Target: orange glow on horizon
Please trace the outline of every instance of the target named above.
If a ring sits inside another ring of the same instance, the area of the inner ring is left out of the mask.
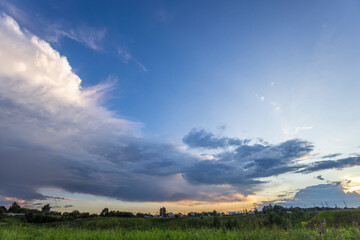
[[[12,197],[5,197],[4,199],[7,201],[11,201],[23,204],[27,201],[20,199],[19,199]]]
[[[354,178],[349,178],[341,184],[344,189],[345,194],[346,193],[350,192],[355,192],[359,194],[360,194],[360,177],[356,177]]]

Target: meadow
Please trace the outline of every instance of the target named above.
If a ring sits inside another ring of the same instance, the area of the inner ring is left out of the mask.
[[[36,224],[32,223],[27,223],[23,217],[3,217],[0,221],[0,239],[22,239],[94,239],[205,239],[360,239],[360,210],[355,209],[351,210],[343,210],[294,213],[285,215],[278,221],[270,222],[270,218],[269,214],[246,216],[200,217],[168,218],[134,218],[100,217]]]

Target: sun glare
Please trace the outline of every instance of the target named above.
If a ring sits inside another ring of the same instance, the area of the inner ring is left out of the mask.
[[[352,192],[356,192],[360,194],[360,177],[357,177],[353,178],[347,178],[342,184],[345,193]]]

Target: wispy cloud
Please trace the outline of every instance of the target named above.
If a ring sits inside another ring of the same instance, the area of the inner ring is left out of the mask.
[[[281,109],[280,104],[274,101],[268,100],[265,101],[265,96],[261,95],[255,94],[256,97],[259,101],[268,103],[272,107],[275,112],[281,112]]]
[[[7,1],[1,1],[0,6],[4,8],[6,12],[18,21],[29,30],[36,33],[49,42],[55,43],[59,43],[62,38],[66,37],[71,39],[82,44],[87,47],[92,49],[96,51],[103,51],[103,41],[105,37],[107,32],[105,28],[99,28],[85,24],[75,25],[66,21],[66,19],[56,20],[58,21],[51,20],[40,15],[38,15],[35,19],[32,14],[26,10]]]
[[[254,95],[261,101],[264,101],[265,99],[265,97],[263,96],[259,96],[258,94]]]
[[[283,133],[285,136],[285,138],[288,138],[297,134],[302,131],[309,130],[313,128],[313,126],[305,125],[303,126],[298,126],[294,128],[285,128],[283,129]]]
[[[124,45],[118,48],[118,54],[123,62],[125,63],[129,63],[127,62],[131,61],[138,65],[138,66],[142,71],[146,72],[148,71],[147,69],[142,63],[132,56],[132,55],[128,50],[128,48]]]
[[[294,133],[297,133],[304,130],[309,130],[313,128],[313,126],[298,126],[297,128],[296,126]]]
[[[281,108],[279,104],[276,102],[271,101],[270,104],[273,108],[275,112],[281,112]]]
[[[75,29],[70,29],[66,30],[61,26],[57,26],[57,28],[55,24],[55,28],[52,28],[52,31],[47,34],[47,40],[53,42],[59,42],[62,37],[67,37],[73,40],[83,44],[88,47],[94,50],[98,51],[102,51],[103,49],[102,43],[105,37],[106,33],[106,29],[104,28],[100,29],[93,27],[92,27],[85,25],[80,26]]]
[[[330,159],[335,158],[342,155],[342,153],[334,153],[336,154],[331,154],[323,156],[322,158],[325,159]]]

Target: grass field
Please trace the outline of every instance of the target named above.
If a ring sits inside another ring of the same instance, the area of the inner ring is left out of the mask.
[[[203,240],[218,239],[291,239],[295,240],[308,239],[360,239],[360,234],[359,229],[354,227],[346,228],[339,228],[335,230],[329,230],[326,234],[320,235],[316,230],[304,229],[295,229],[287,230],[274,228],[272,229],[257,229],[240,231],[238,230],[219,230],[209,229],[187,230],[166,230],[156,229],[143,231],[139,230],[127,230],[117,229],[99,230],[77,229],[67,227],[51,228],[34,226],[30,227],[13,227],[1,230],[0,239],[17,239],[21,240],[30,239],[69,239],[73,240],[88,239],[121,239],[135,239],[133,240],[142,239],[199,239]]]
[[[69,221],[35,224],[26,223],[22,217],[8,217],[0,219],[0,240],[4,239],[77,239],[156,239],[360,239],[360,210],[338,210],[340,211],[317,212],[313,212],[290,214],[286,215],[280,224],[269,224],[267,215],[239,216],[234,216],[218,217],[216,221],[214,217],[202,218],[198,217],[194,218],[171,219],[167,218],[152,218],[148,219],[140,218],[118,218],[114,217],[108,218],[100,217],[85,219],[76,219]]]

